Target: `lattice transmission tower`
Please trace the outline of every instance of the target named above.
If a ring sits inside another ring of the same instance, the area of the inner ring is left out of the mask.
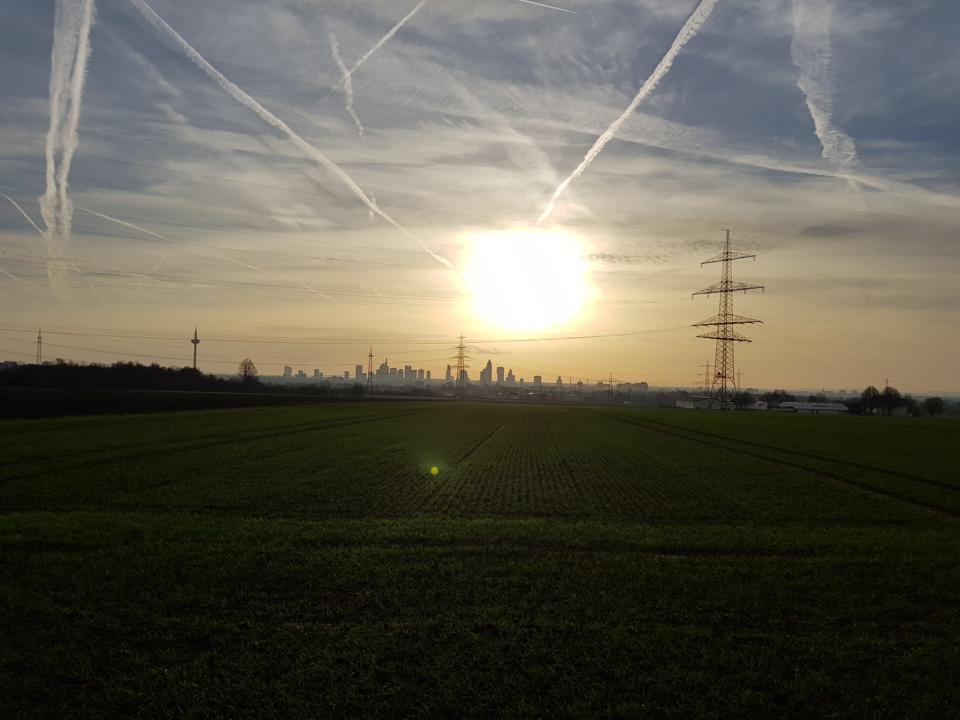
[[[731,247],[730,231],[727,229],[723,253],[702,262],[701,266],[713,263],[722,263],[721,281],[694,293],[693,296],[702,295],[719,295],[718,314],[695,324],[694,327],[714,327],[716,330],[697,336],[706,339],[716,340],[714,367],[711,389],[711,407],[715,402],[723,409],[728,409],[732,404],[733,394],[737,387],[735,372],[734,348],[736,343],[751,341],[734,329],[735,325],[762,323],[762,321],[734,314],[733,309],[733,294],[739,292],[745,293],[752,290],[764,290],[764,286],[733,281],[733,262],[742,259],[756,259],[756,255],[745,254],[734,252]]]
[[[455,391],[455,396],[460,399],[465,395],[468,382],[467,373],[469,366],[466,361],[470,359],[466,354],[466,348],[464,344],[465,337],[461,334],[458,339],[458,344],[456,348],[458,354],[450,359],[456,360]]]
[[[43,355],[42,350],[42,332],[38,330],[36,345],[36,351],[35,364],[39,366],[42,364],[42,359]]]

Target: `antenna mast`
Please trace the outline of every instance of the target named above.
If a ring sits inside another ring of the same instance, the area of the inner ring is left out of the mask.
[[[367,394],[372,396],[373,390],[373,358],[374,358],[371,345],[369,349],[368,360],[367,383]]]
[[[701,266],[712,263],[722,263],[721,281],[694,293],[693,296],[719,294],[719,303],[718,314],[693,325],[693,327],[716,327],[713,331],[698,336],[699,338],[714,339],[716,343],[711,406],[715,400],[722,409],[728,409],[732,404],[732,396],[737,387],[735,372],[734,349],[736,342],[752,342],[733,328],[734,325],[762,323],[762,321],[733,314],[733,295],[737,292],[745,293],[752,290],[764,290],[764,286],[733,281],[733,261],[744,259],[756,259],[756,255],[742,254],[731,251],[730,231],[727,229],[724,249],[722,253],[703,262]]]
[[[35,362],[38,366],[42,364],[42,334],[40,330],[38,330],[37,341],[36,353],[36,357]]]
[[[200,342],[196,326],[195,327],[195,332],[193,337],[190,341],[193,346],[193,370],[196,371],[197,369],[197,348]]]

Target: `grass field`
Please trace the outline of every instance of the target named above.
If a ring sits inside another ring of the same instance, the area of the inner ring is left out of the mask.
[[[956,717],[960,706],[960,420],[838,417],[440,403],[367,403],[0,423],[0,704],[7,716],[378,717]]]

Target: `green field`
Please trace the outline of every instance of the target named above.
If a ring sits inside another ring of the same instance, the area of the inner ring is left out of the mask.
[[[956,717],[960,703],[960,423],[954,419],[838,417],[478,404],[397,402],[0,423],[0,703],[5,716],[292,717]]]

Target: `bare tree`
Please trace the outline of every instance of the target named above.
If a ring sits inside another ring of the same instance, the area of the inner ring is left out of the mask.
[[[246,384],[252,384],[257,382],[258,374],[256,367],[252,360],[248,358],[246,358],[239,363],[239,375],[241,380]]]

